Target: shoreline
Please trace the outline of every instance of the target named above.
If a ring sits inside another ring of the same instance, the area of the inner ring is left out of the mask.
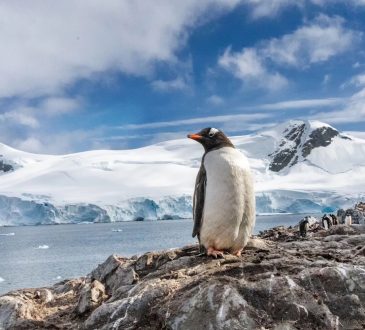
[[[241,258],[226,254],[222,260],[200,255],[196,245],[156,252],[149,252],[128,258],[112,255],[87,275],[59,282],[52,286],[33,289],[19,289],[0,296],[0,328],[11,329],[28,328],[39,329],[56,327],[60,329],[141,329],[179,328],[202,329],[211,326],[218,328],[243,329],[248,327],[252,329],[290,327],[325,329],[334,328],[337,321],[345,328],[361,328],[365,323],[363,308],[365,297],[362,287],[365,270],[365,249],[363,245],[365,234],[365,225],[348,226],[337,225],[328,230],[321,229],[311,232],[307,238],[300,238],[296,228],[278,227],[264,231],[246,247]]]

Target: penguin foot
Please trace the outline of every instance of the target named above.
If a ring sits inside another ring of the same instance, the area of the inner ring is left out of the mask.
[[[224,258],[224,252],[219,250],[215,250],[214,248],[210,247],[209,247],[207,251],[207,255],[209,256],[213,256],[215,258],[221,257],[219,258]]]
[[[243,249],[239,249],[239,250],[233,252],[232,254],[238,257],[241,257],[241,254]]]

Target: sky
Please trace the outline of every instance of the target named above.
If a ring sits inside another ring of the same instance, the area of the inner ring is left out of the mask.
[[[0,2],[0,142],[25,151],[40,153],[61,154],[94,149],[122,149],[138,147],[171,139],[182,138],[205,127],[217,127],[232,135],[250,134],[291,119],[320,120],[340,129],[365,138],[365,0],[359,0],[220,0],[138,0],[20,1],[14,0]]]

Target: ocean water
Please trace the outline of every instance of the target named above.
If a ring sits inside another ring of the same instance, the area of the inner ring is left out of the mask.
[[[48,286],[64,279],[82,276],[87,274],[100,263],[104,261],[109,255],[114,254],[129,256],[146,252],[178,247],[197,242],[191,237],[192,225],[192,220],[165,220],[163,221],[128,222],[96,224],[70,225],[29,226],[21,227],[0,227],[0,294],[16,289],[34,287]],[[270,216],[258,216],[255,228],[255,233],[279,225],[290,225],[297,224],[302,215],[272,215]]]

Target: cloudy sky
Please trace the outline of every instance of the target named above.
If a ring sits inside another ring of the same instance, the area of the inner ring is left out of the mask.
[[[242,0],[141,0],[19,1],[13,0],[0,2],[0,141],[26,151],[57,154],[93,149],[120,149],[136,147],[164,140],[182,137],[203,127],[212,126],[222,128],[229,134],[246,134],[291,119],[318,119],[329,123],[337,128],[365,136],[365,0]]]

